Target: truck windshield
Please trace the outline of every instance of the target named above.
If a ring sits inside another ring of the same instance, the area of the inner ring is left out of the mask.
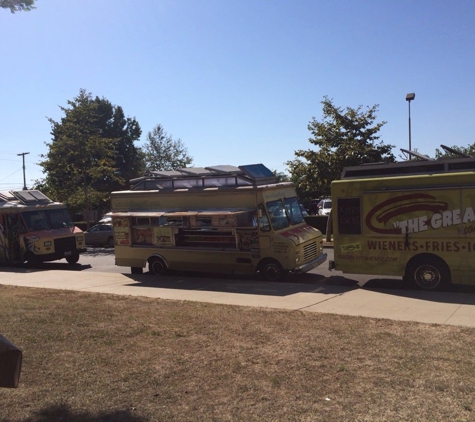
[[[270,218],[272,226],[274,230],[280,230],[287,227],[304,222],[304,218],[302,214],[298,200],[295,196],[291,198],[286,198],[283,202],[279,200],[267,202],[267,208]]]
[[[302,212],[299,201],[296,197],[291,197],[293,198],[288,198],[284,199],[285,209],[292,225],[299,224],[305,221]]]
[[[29,231],[37,231],[57,229],[68,227],[73,227],[74,225],[69,214],[66,209],[52,209],[48,210],[40,210],[23,212],[22,215]]]

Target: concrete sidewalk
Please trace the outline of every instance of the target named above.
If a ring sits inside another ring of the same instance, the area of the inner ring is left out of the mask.
[[[302,284],[296,283],[273,283],[241,279],[168,276],[158,279],[149,275],[138,275],[85,271],[66,271],[48,270],[0,268],[0,284],[27,287],[69,290],[179,300],[195,301],[222,304],[317,312],[398,320],[475,327],[475,295],[468,293],[446,292],[429,292],[395,289],[373,289],[361,288],[350,282],[345,285],[330,285],[323,283]]]

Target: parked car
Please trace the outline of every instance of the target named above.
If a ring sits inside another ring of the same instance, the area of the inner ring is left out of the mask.
[[[99,221],[100,224],[111,224],[112,222],[112,217],[111,213],[106,213],[108,214],[103,215]]]
[[[105,245],[109,247],[114,247],[113,226],[110,224],[97,224],[92,227],[88,230],[84,232],[85,236],[85,241],[86,245],[101,246]]]
[[[318,215],[329,215],[331,211],[332,207],[332,200],[330,199],[324,199],[322,200],[321,200],[318,206]]]
[[[318,213],[318,205],[320,201],[320,199],[314,199],[310,201],[307,206],[307,211],[309,215],[317,215]]]

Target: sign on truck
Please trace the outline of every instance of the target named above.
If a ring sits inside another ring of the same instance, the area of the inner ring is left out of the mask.
[[[341,179],[332,183],[333,208],[332,213],[334,252],[334,261],[330,261],[330,269],[337,269],[346,273],[401,276],[408,282],[427,290],[437,289],[450,284],[475,284],[475,158],[466,157],[440,160],[412,161],[390,164],[379,164],[345,168]]]
[[[288,273],[304,273],[326,261],[322,246],[322,235],[320,231],[306,224],[292,183],[277,183],[274,174],[262,164],[246,166],[220,166],[201,168],[186,168],[170,171],[156,171],[131,181],[131,190],[111,193],[112,222],[114,230],[116,265],[131,267],[132,273],[141,273],[147,265],[151,273],[162,274],[168,270],[183,270],[235,274],[251,274],[258,273],[268,280],[279,280]]]
[[[37,190],[23,190],[21,191],[7,191],[0,192],[0,263],[13,264],[27,262],[33,264],[65,258],[69,264],[74,264],[78,262],[80,253],[85,251],[84,235],[82,231],[75,226],[64,204],[53,201]]]

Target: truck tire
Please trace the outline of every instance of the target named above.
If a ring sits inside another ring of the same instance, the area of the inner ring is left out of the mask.
[[[25,257],[25,259],[27,263],[28,266],[33,268],[36,267],[37,267],[42,263],[40,259],[33,254],[34,253],[29,252]]]
[[[79,253],[73,253],[73,254],[67,257],[66,256],[66,261],[71,265],[76,264],[79,260]]]
[[[111,248],[114,247],[114,239],[113,237],[109,237],[107,241],[107,246]]]
[[[153,257],[149,259],[149,269],[152,274],[159,275],[163,275],[167,273],[168,267],[164,259],[160,257]]]
[[[262,262],[259,266],[259,273],[262,279],[269,281],[280,281],[284,279],[287,274],[287,271],[284,271],[281,265],[278,261],[271,259],[267,259]]]
[[[418,288],[424,290],[439,290],[447,287],[451,284],[450,271],[446,263],[440,258],[430,255],[424,255],[418,257],[410,262],[406,268],[405,281]]]

